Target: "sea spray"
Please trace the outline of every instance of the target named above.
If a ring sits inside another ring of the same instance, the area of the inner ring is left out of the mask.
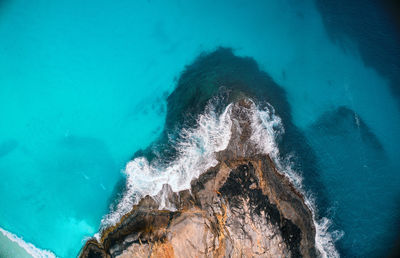
[[[22,248],[30,255],[34,258],[56,258],[55,254],[50,251],[46,250],[43,250],[36,247],[32,244],[24,241],[23,238],[19,237],[16,235],[3,229],[4,228],[0,228],[0,232],[6,237],[11,240],[11,241],[16,243]]]
[[[279,149],[277,146],[277,139],[285,132],[280,118],[276,115],[273,107],[269,104],[265,109],[253,105],[252,113],[253,113],[251,125],[252,125],[253,133],[251,139],[260,152],[267,154],[272,158],[280,173],[283,173],[300,192],[304,196],[306,205],[308,206],[312,213],[314,225],[316,230],[316,234],[315,238],[316,246],[322,257],[339,257],[339,254],[335,247],[335,242],[343,236],[343,232],[337,230],[330,232],[331,221],[325,217],[318,219],[316,217],[316,207],[312,193],[306,192],[303,187],[301,174],[293,169],[290,157],[286,157],[282,158],[279,154]]]
[[[166,164],[161,160],[156,159],[150,163],[145,157],[138,157],[128,163],[124,172],[126,176],[126,191],[115,209],[102,220],[102,227],[116,224],[122,216],[130,211],[133,205],[137,203],[141,198],[147,195],[154,196],[160,192],[164,184],[169,184],[174,192],[189,189],[191,181],[209,168],[217,164],[215,153],[223,150],[227,147],[230,138],[232,122],[230,118],[230,114],[231,106],[229,105],[221,115],[217,116],[214,105],[210,104],[206,108],[205,112],[198,117],[197,124],[193,129],[191,128],[182,129],[180,133],[180,141],[176,142],[174,148],[176,148],[178,154],[176,159]],[[160,208],[166,208],[173,209],[173,207],[164,207],[162,204]]]
[[[200,114],[194,127],[181,129],[178,141],[169,140],[174,145],[178,154],[174,160],[166,164],[163,160],[157,159],[150,162],[144,157],[138,157],[128,163],[125,170],[126,180],[126,191],[115,209],[102,220],[102,228],[118,223],[122,216],[130,211],[133,205],[146,195],[155,196],[160,195],[160,209],[175,210],[171,206],[166,204],[162,197],[163,185],[168,184],[174,192],[190,189],[190,182],[211,167],[217,165],[216,153],[223,150],[227,147],[231,137],[231,126],[235,121],[231,116],[232,104],[228,105],[219,116],[216,111],[215,105],[210,101],[204,112]],[[250,140],[259,153],[268,154],[273,160],[279,171],[284,174],[301,193],[305,198],[305,202],[312,213],[316,234],[315,238],[316,246],[322,257],[338,257],[339,255],[334,244],[343,234],[337,231],[329,232],[331,221],[325,217],[317,220],[315,203],[311,193],[307,193],[303,188],[301,174],[293,169],[290,157],[281,157],[277,143],[279,139],[285,132],[281,118],[275,114],[274,108],[268,104],[261,107],[251,101],[251,108],[247,111],[251,113],[251,124],[252,132]]]

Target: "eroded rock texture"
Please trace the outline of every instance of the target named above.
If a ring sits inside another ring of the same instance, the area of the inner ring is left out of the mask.
[[[311,212],[305,204],[302,196],[292,185],[287,178],[277,171],[274,163],[268,155],[259,154],[250,137],[252,133],[251,120],[253,103],[247,99],[241,99],[233,105],[231,114],[232,124],[232,136],[227,148],[217,154],[218,165],[204,172],[199,178],[192,181],[191,189],[177,193],[172,192],[169,186],[165,185],[159,196],[143,198],[116,226],[106,229],[102,234],[101,240],[88,240],[80,255],[82,257],[302,257],[317,257],[315,246],[315,231]],[[159,210],[159,203],[162,196],[170,207],[174,207],[174,210]]]

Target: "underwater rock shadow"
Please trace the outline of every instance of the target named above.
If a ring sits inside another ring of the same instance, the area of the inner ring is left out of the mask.
[[[292,168],[302,174],[304,189],[316,196],[315,203],[318,209],[317,216],[326,216],[326,211],[330,206],[325,193],[325,187],[321,182],[316,164],[316,156],[307,141],[302,131],[293,124],[290,106],[283,88],[276,84],[267,73],[261,70],[253,58],[235,56],[232,49],[220,47],[213,52],[203,53],[191,64],[185,67],[179,78],[175,90],[167,97],[167,114],[164,129],[159,138],[147,148],[136,152],[132,158],[143,156],[150,161],[156,158],[163,161],[167,164],[177,156],[176,149],[171,146],[170,139],[175,140],[179,138],[179,133],[182,128],[189,128],[195,126],[197,118],[205,109],[210,100],[217,99],[216,108],[217,112],[221,112],[230,103],[244,97],[248,97],[254,100],[259,106],[264,107],[269,104],[273,106],[276,113],[282,120],[285,132],[277,142],[282,160],[290,155]],[[122,179],[116,186],[110,204],[115,205],[121,197],[126,188]]]
[[[400,1],[388,0],[379,1],[373,0],[360,1],[332,0],[315,0],[318,11],[320,12],[323,23],[328,33],[332,40],[345,48],[346,42],[349,38],[355,42],[365,65],[374,69],[381,75],[389,80],[389,85],[393,94],[396,98],[400,108],[400,22]]]
[[[358,114],[347,106],[341,106],[337,108],[324,113],[311,124],[307,132],[317,146],[314,148],[322,150],[320,160],[324,159],[324,166],[328,167],[327,176],[329,178],[330,173],[335,173],[336,180],[331,181],[333,189],[338,186],[337,182],[341,180],[346,182],[340,183],[341,190],[349,191],[359,184],[364,185],[368,180],[372,180],[378,184],[386,184],[385,175],[380,173],[380,168],[384,167],[389,161],[382,143]],[[353,231],[349,230],[349,222],[359,219],[365,223],[369,216],[362,212],[357,213],[361,218],[355,217],[351,219],[342,217],[341,214],[333,214],[330,216],[335,228],[343,229],[345,235],[335,243],[339,253],[345,257],[351,257],[360,256],[359,249],[357,252],[352,246],[351,239],[357,236],[357,231]],[[328,202],[332,203],[336,202],[334,209],[343,209],[349,204],[349,200],[344,196],[336,195],[337,191],[332,191],[333,196],[329,196]],[[375,252],[376,255],[381,256],[382,252],[371,247],[371,250],[366,250],[364,255],[372,254],[368,252]],[[366,205],[374,205],[367,199],[358,198],[357,201]],[[362,192],[353,192],[353,195],[362,195]],[[343,169],[337,169],[337,166],[343,166]],[[346,173],[351,170],[353,173]]]
[[[355,131],[358,131],[363,142],[367,145],[373,148],[378,151],[384,151],[383,145],[378,138],[371,130],[361,117],[353,110],[346,106],[340,106],[334,110],[328,111],[323,114],[310,126],[315,129],[322,130],[325,134],[334,135],[341,135]]]

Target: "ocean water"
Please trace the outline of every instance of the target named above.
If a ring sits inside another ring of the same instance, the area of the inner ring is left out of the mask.
[[[293,122],[302,133],[316,158],[314,165],[318,174],[318,183],[312,180],[313,174],[301,170],[304,191],[315,199],[317,216],[329,218],[330,224],[328,231],[336,239],[335,246],[341,256],[379,257],[389,250],[399,231],[400,162],[398,152],[400,140],[400,101],[398,89],[400,58],[397,29],[388,29],[391,20],[381,18],[389,15],[371,1],[363,12],[371,15],[367,22],[357,15],[357,6],[344,3],[339,7],[328,1],[284,0],[256,1],[114,1],[35,1],[16,0],[0,2],[0,226],[0,256],[9,257],[28,255],[70,257],[76,256],[86,238],[97,233],[121,182],[125,182],[125,166],[137,150],[144,148],[156,139],[163,130],[166,114],[166,98],[174,89],[181,72],[203,51],[212,51],[220,46],[231,47],[236,55],[252,57],[286,93]],[[296,153],[302,158],[312,154]],[[130,162],[126,169],[131,172]],[[382,37],[368,37],[377,34]]]

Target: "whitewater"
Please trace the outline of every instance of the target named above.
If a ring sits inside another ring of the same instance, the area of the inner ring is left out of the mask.
[[[55,254],[48,250],[43,250],[36,247],[32,244],[24,241],[23,238],[19,237],[16,235],[12,233],[7,231],[0,227],[0,232],[6,237],[13,242],[17,243],[18,246],[24,249],[27,253],[28,254],[34,258],[56,258]]]
[[[137,157],[128,163],[124,171],[126,178],[126,190],[115,209],[102,219],[102,229],[117,224],[123,216],[129,212],[144,196],[148,195],[154,197],[158,196],[160,203],[159,209],[175,210],[173,206],[167,205],[164,199],[163,186],[167,183],[174,192],[190,189],[191,181],[198,178],[200,174],[217,165],[216,153],[226,149],[231,137],[231,125],[237,121],[231,117],[232,104],[228,105],[219,116],[216,111],[215,103],[219,99],[213,98],[206,107],[205,112],[199,115],[195,126],[182,129],[178,142],[170,139],[169,144],[175,148],[178,154],[176,158],[166,164],[160,157],[150,162],[144,157]],[[251,101],[251,122],[252,134],[250,139],[257,148],[259,153],[269,155],[275,163],[279,172],[286,176],[305,198],[305,203],[312,212],[316,234],[315,239],[317,248],[323,257],[340,257],[334,244],[342,236],[342,232],[335,230],[330,230],[331,223],[328,218],[324,217],[317,220],[316,215],[317,210],[311,192],[307,192],[303,189],[301,172],[292,169],[289,157],[282,157],[277,146],[277,141],[285,131],[280,117],[276,115],[273,107],[268,104],[261,108]],[[101,235],[97,233],[95,237],[100,240]]]
[[[0,172],[2,176],[0,183],[0,226],[10,234],[1,233],[0,249],[16,243],[12,235],[43,250],[49,250],[61,257],[74,257],[86,238],[97,233],[101,224],[114,223],[119,217],[117,210],[124,214],[144,193],[157,194],[164,182],[176,190],[182,188],[203,169],[215,165],[214,153],[223,148],[229,136],[221,128],[229,128],[229,109],[223,118],[220,113],[204,113],[202,119],[211,123],[215,130],[205,139],[196,135],[211,129],[200,125],[185,132],[176,144],[180,158],[173,159],[174,171],[162,161],[160,165],[140,157],[131,162],[132,154],[154,142],[164,129],[166,97],[174,90],[179,73],[202,52],[212,51],[219,46],[233,47],[235,55],[252,57],[285,91],[293,122],[305,136],[315,156],[316,175],[320,183],[311,186],[326,192],[324,196],[317,191],[309,192],[308,170],[297,169],[290,154],[274,159],[277,166],[307,198],[310,207],[315,210],[320,248],[334,242],[342,256],[377,256],[388,250],[388,244],[396,240],[393,226],[398,220],[399,169],[398,148],[400,141],[399,97],[390,88],[389,81],[400,73],[382,74],[374,68],[399,67],[399,59],[383,41],[369,42],[368,32],[371,24],[379,26],[370,31],[373,35],[394,38],[386,29],[388,25],[376,18],[381,13],[373,7],[368,16],[359,11],[365,6],[348,1],[316,1],[338,3],[340,12],[325,6],[331,17],[320,11],[313,0],[299,1],[288,0],[264,1],[148,1],[42,1],[17,0],[0,2]],[[358,45],[357,38],[343,37],[343,42],[332,35],[323,21],[330,20],[335,24],[335,19],[343,13],[353,14],[339,29],[349,30],[353,20],[364,44]],[[342,123],[320,124],[321,118],[343,106],[351,110],[351,117],[356,117],[356,127]],[[258,108],[256,124],[268,123],[270,109]],[[366,48],[370,58],[388,55],[395,61],[391,63],[363,59]],[[105,218],[116,191],[125,198]],[[280,156],[285,149],[276,150],[269,142],[260,152]],[[270,128],[274,141],[291,130],[287,128]],[[365,143],[361,135],[369,131],[378,144]],[[317,203],[325,196],[328,201],[325,207]],[[126,187],[126,192],[118,192],[119,182]],[[206,159],[199,158],[197,153],[203,151]],[[222,137],[213,137],[220,128]],[[185,155],[187,164],[178,163]],[[180,145],[188,147],[187,155]],[[357,16],[368,21],[364,24]],[[382,51],[376,53],[371,46]],[[146,181],[157,179],[154,184]],[[326,219],[320,220],[321,212]]]

